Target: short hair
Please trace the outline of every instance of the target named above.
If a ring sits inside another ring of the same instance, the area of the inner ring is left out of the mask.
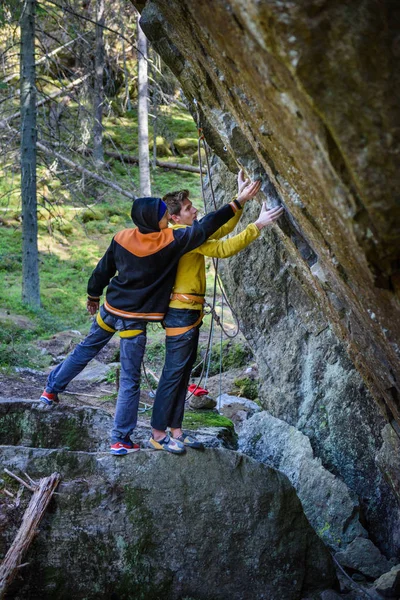
[[[189,199],[189,190],[185,189],[184,190],[176,191],[167,194],[161,199],[166,203],[168,211],[170,215],[177,215],[180,213],[184,200]]]

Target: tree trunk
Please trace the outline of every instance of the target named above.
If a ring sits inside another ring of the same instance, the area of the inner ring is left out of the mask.
[[[148,108],[148,76],[147,53],[147,40],[139,24],[140,16],[138,13],[137,22],[138,50],[138,127],[139,159],[139,169],[140,191],[141,196],[151,196],[151,189],[149,159]]]
[[[21,87],[20,101],[21,123],[21,178],[23,250],[22,265],[22,301],[33,306],[40,306],[39,268],[37,234],[38,229],[37,222],[36,167],[36,144],[37,138],[36,115],[35,59],[35,16],[36,0],[25,0],[20,22],[21,30],[21,55],[20,59]]]
[[[94,89],[94,99],[93,97],[94,113],[93,140],[93,156],[96,167],[101,167],[104,163],[103,140],[103,128],[102,123],[104,99],[104,89],[103,85],[104,67],[104,56],[105,52],[104,45],[104,0],[96,0],[96,18],[95,49],[95,66]]]
[[[124,76],[125,94],[124,109],[130,111],[132,108],[130,97],[129,84],[129,72],[127,66],[125,43],[125,17],[126,19],[125,10],[125,6],[124,2],[121,6],[120,21],[120,27],[122,35],[121,41],[122,49],[123,62]]]

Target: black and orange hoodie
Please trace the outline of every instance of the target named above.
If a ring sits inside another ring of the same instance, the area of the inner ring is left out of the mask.
[[[210,213],[198,222],[194,222],[193,226],[182,229],[159,229],[158,217],[161,198],[140,198],[134,201],[131,213],[131,217],[137,228],[123,230],[116,234],[106,252],[95,268],[88,282],[88,295],[91,300],[99,300],[105,288],[108,284],[104,306],[109,313],[128,319],[142,319],[150,321],[161,321],[167,310],[179,260],[184,254],[200,246],[211,235],[232,218],[237,209],[233,202],[224,206],[216,212]]]

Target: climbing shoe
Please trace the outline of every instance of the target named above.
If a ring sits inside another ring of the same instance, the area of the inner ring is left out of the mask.
[[[149,447],[155,450],[164,450],[176,454],[182,454],[185,452],[185,448],[184,444],[168,435],[167,435],[162,439],[157,441],[152,437],[150,438],[149,443]]]
[[[204,446],[203,443],[196,439],[194,436],[183,433],[182,435],[176,438],[172,438],[176,441],[177,441],[181,442],[184,446],[200,450],[204,450]]]
[[[52,405],[57,404],[61,401],[60,400],[57,393],[51,393],[44,390],[40,398],[40,402],[45,405],[49,407],[54,406]]]
[[[111,445],[110,449],[110,453],[114,455],[124,455],[135,452],[140,450],[140,446],[137,444],[129,440],[122,441],[115,442]]]

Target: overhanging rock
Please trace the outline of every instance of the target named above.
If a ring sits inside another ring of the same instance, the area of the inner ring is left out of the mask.
[[[326,315],[388,420],[400,418],[400,368],[399,364],[400,316],[400,210],[398,195],[400,172],[398,165],[400,119],[397,100],[399,96],[398,37],[400,15],[392,1],[377,3],[367,0],[331,2],[312,1],[304,3],[242,1],[149,0],[133,3],[142,11],[141,24],[148,38],[178,78],[194,113],[198,112],[208,142],[233,171],[236,160],[246,167],[250,175],[262,174],[264,192],[272,203],[281,202],[286,206],[286,223],[276,228],[276,234],[285,246],[287,262],[295,270],[307,293]]]

